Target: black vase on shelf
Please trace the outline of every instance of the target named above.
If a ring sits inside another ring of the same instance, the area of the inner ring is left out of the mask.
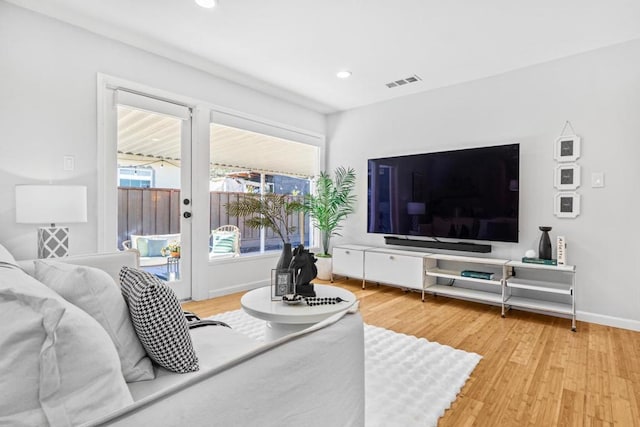
[[[292,258],[292,247],[291,243],[284,243],[281,254],[276,266],[277,269],[288,269]]]
[[[540,226],[539,228],[542,232],[539,243],[539,249],[538,258],[542,259],[551,260],[552,258],[552,249],[550,237],[548,232],[551,231],[552,227],[546,226]]]

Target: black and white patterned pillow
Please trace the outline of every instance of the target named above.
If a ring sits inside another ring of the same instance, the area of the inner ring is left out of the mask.
[[[127,301],[133,325],[139,338],[149,357],[159,365],[171,371],[181,373],[193,372],[199,370],[198,361],[180,304],[172,289],[153,275],[144,271],[123,266],[119,275],[122,293]]]

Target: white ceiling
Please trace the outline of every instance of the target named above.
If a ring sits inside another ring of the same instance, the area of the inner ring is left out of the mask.
[[[640,0],[537,0],[533,1],[495,0],[474,1],[408,0],[220,0],[216,9],[202,9],[190,0],[7,0],[13,3],[214,73],[219,76],[326,113],[349,109],[397,97],[473,80],[630,40],[640,38]],[[422,81],[390,89],[384,83],[415,75],[421,76]],[[340,69],[350,69],[354,76],[345,80],[336,79],[335,74]]]

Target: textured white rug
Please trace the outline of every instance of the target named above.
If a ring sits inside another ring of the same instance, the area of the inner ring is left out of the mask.
[[[478,354],[466,352],[413,336],[397,333],[387,329],[365,324],[364,330],[365,344],[365,418],[367,427],[388,426],[436,426],[439,419],[450,406],[481,358]],[[259,341],[264,341],[264,321],[251,317],[241,310],[237,310],[216,315],[210,318],[227,322],[233,329]]]

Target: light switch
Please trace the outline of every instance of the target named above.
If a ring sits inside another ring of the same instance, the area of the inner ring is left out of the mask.
[[[591,184],[592,188],[600,188],[604,187],[604,173],[602,172],[593,172],[591,175]]]
[[[66,171],[73,171],[75,167],[75,161],[74,156],[64,156],[63,169]]]

